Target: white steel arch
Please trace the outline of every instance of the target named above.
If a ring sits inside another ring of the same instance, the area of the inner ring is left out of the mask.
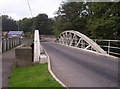
[[[57,42],[58,42],[65,45],[73,46],[85,49],[95,51],[103,54],[107,54],[99,45],[89,38],[83,34],[77,31],[69,30],[67,31],[65,31],[60,34],[57,40]]]

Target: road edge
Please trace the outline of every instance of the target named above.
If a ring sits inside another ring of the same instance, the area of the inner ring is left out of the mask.
[[[87,52],[92,53],[96,55],[99,55],[107,57],[113,58],[118,60],[120,58],[110,55],[106,54],[102,54],[97,52],[92,51],[83,49],[81,48],[79,48],[72,46],[67,45],[54,42],[54,43],[58,44],[69,47],[80,50]]]
[[[67,88],[67,87],[63,82],[59,80],[53,71],[52,71],[50,58],[45,49],[44,50],[46,55],[48,59],[48,70],[49,72],[56,81],[64,87]]]

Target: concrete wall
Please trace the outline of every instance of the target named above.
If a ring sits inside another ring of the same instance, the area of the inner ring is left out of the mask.
[[[4,52],[19,45],[21,44],[21,39],[17,38],[6,38],[2,39],[2,52]]]
[[[19,67],[29,66],[32,65],[32,51],[31,47],[17,47],[15,50],[15,58],[16,56],[15,63],[18,68]]]

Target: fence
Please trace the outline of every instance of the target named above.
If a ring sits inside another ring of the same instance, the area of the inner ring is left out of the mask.
[[[115,56],[120,57],[120,40],[104,40],[94,39],[95,42],[104,49],[107,53],[107,54],[114,55]]]
[[[2,52],[4,52],[8,50],[21,44],[21,39],[19,38],[3,38],[2,41]]]

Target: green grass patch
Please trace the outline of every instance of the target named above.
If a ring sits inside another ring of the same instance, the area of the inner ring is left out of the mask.
[[[14,66],[11,73],[9,82],[8,86],[11,87],[62,87],[58,82],[54,80],[48,71],[47,66],[48,68],[48,64],[46,63],[44,64],[36,63],[34,64],[32,65],[34,66],[24,67],[16,67]]]

